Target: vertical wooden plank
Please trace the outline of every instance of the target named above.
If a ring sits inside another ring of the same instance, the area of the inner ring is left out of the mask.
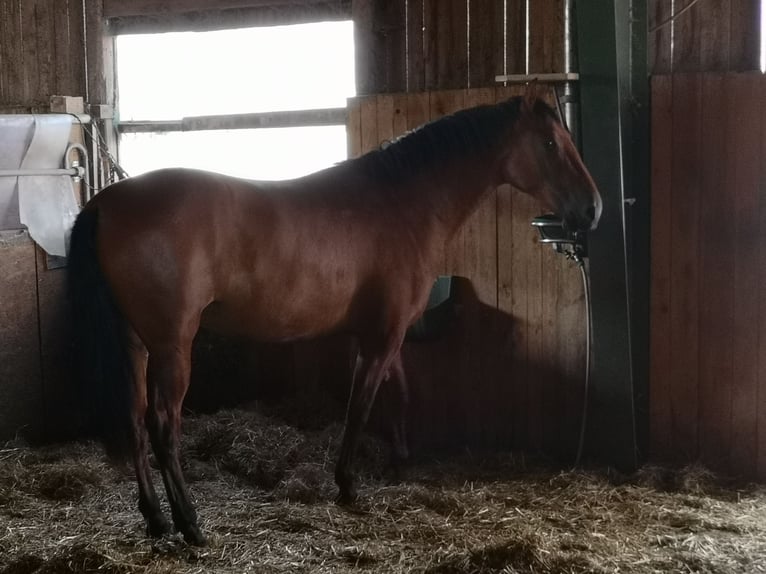
[[[46,102],[53,93],[52,89],[55,84],[55,64],[54,60],[55,48],[55,38],[53,22],[51,11],[52,7],[48,0],[42,0],[37,2],[35,10],[35,24],[36,28],[35,45],[38,74],[35,100],[39,102]]]
[[[361,137],[361,153],[363,154],[378,148],[379,144],[377,122],[377,102],[375,96],[369,96],[360,99]]]
[[[759,260],[760,254],[756,231],[759,223],[759,197],[761,152],[760,147],[760,127],[755,118],[761,118],[760,73],[731,76],[727,95],[729,115],[727,119],[730,128],[727,132],[727,154],[729,158],[727,162],[727,185],[736,191],[734,269],[733,281],[734,293],[733,376],[731,380],[732,416],[731,459],[733,471],[750,478],[756,475],[757,455],[757,411],[758,343],[753,327],[759,311],[759,270],[756,264]]]
[[[698,451],[698,396],[699,354],[698,350],[699,318],[699,208],[700,178],[699,167],[701,108],[701,78],[695,74],[674,74],[673,79],[672,186],[673,194],[671,202],[671,270],[670,325],[672,358],[671,369],[671,420],[674,452],[679,458],[695,459]]]
[[[474,408],[470,409],[472,416],[472,434],[477,442],[484,444],[491,440],[488,436],[495,435],[494,440],[503,440],[503,428],[507,426],[507,402],[503,400],[504,390],[499,371],[498,335],[496,327],[497,301],[497,194],[493,189],[481,202],[463,227],[462,233],[464,239],[462,269],[473,284],[479,304],[474,315],[467,319],[473,323],[473,335],[471,344],[474,348],[466,366],[473,378],[478,379],[473,387],[479,391],[469,392],[468,396],[474,403]],[[465,91],[464,107],[468,108],[495,103],[495,88],[478,88]]]
[[[21,28],[18,40],[22,46],[21,59],[15,64],[21,67],[21,76],[23,83],[22,99],[18,103],[30,105],[37,101],[38,93],[39,76],[37,52],[37,29],[35,13],[39,0],[30,0],[23,3],[21,10]]]
[[[66,286],[66,269],[48,269],[46,265],[46,253],[37,245],[35,249],[36,259],[37,298],[40,345],[41,381],[44,400],[43,422],[46,436],[60,438],[76,436],[79,421],[71,414],[78,411],[77,397],[71,392],[74,382],[71,378],[72,366],[69,356],[71,350],[68,343],[71,339],[69,329],[71,322],[67,309]]]
[[[39,440],[43,426],[43,407],[38,319],[34,244],[26,231],[0,231],[0,293],[4,294],[0,302],[0,339],[3,343],[0,348],[0,438],[8,439],[18,435]]]
[[[90,0],[87,5],[86,16],[87,54],[87,67],[88,103],[113,104],[114,86],[113,59],[114,54],[113,50],[114,38],[106,34],[105,25],[106,21],[103,15],[103,0]]]
[[[702,230],[715,230],[715,237],[707,241],[700,253],[700,299],[704,304],[704,312],[700,314],[700,370],[699,377],[700,423],[700,459],[712,468],[729,471],[731,424],[731,383],[733,375],[733,347],[734,303],[731,283],[734,276],[735,226],[736,192],[727,181],[726,164],[721,157],[721,141],[728,141],[727,116],[726,77],[722,74],[704,74],[702,82],[702,110],[700,224]]]
[[[352,19],[354,24],[355,70],[356,94],[361,95],[367,95],[375,93],[379,84],[379,70],[378,66],[379,62],[378,52],[379,48],[376,41],[374,30],[374,17],[376,0],[352,0]]]
[[[479,205],[474,213],[466,223],[465,227],[468,234],[466,238],[463,267],[474,281],[480,301],[494,308],[497,308],[497,296],[496,193],[492,191]],[[463,104],[466,109],[495,103],[495,88],[478,88],[465,91]]]
[[[408,131],[408,113],[407,98],[406,94],[395,94],[393,97],[393,114],[394,114],[392,123],[393,135],[394,138],[398,138]]]
[[[525,378],[525,376],[517,377],[515,372],[521,362],[525,362],[526,348],[524,338],[520,336],[523,325],[524,317],[519,318],[513,307],[513,284],[516,274],[522,271],[513,266],[513,249],[512,190],[510,184],[498,187],[496,208],[497,214],[497,276],[498,310],[510,317],[506,332],[499,333],[500,352],[508,362],[507,368],[498,376],[508,391],[506,410],[510,413],[509,428],[510,437],[515,446],[519,438],[516,434],[516,419],[513,415],[524,398],[518,391],[526,388],[518,383],[517,378]],[[524,409],[518,409],[521,413]]]
[[[505,0],[505,69],[503,73],[508,74],[521,74],[526,73],[528,52],[527,37],[527,15],[528,5],[526,0]]]
[[[0,0],[0,105],[7,104],[9,95],[8,92],[9,87],[7,76],[9,66],[6,65],[6,58],[9,56],[7,50],[9,41],[8,37],[10,32],[11,21],[9,15],[9,11],[8,0]]]
[[[543,312],[543,252],[530,223],[533,218],[540,214],[540,209],[536,201],[529,196],[520,192],[514,198],[514,228],[519,233],[519,244],[514,243],[514,249],[526,250],[526,264],[527,274],[526,278],[527,358],[527,447],[533,451],[540,451],[543,447],[543,422],[546,415],[543,403],[543,385],[540,380],[547,375],[549,360],[544,353],[543,330],[544,317]]]
[[[466,407],[474,404],[470,399],[470,387],[477,377],[477,373],[471,372],[470,367],[476,348],[470,343],[475,334],[475,323],[473,319],[475,308],[469,284],[463,286],[461,291],[464,295],[460,331],[448,339],[446,348],[447,352],[444,357],[435,357],[435,362],[441,363],[439,369],[447,396],[444,400],[444,410],[447,427],[444,435],[454,438],[468,438],[471,430],[471,414]],[[453,113],[465,107],[465,90],[448,90],[430,93],[430,117],[432,121]],[[443,274],[467,277],[467,271],[463,266],[465,259],[465,236],[462,229],[444,249],[443,266]]]
[[[541,355],[545,360],[536,366],[536,384],[539,388],[539,394],[541,405],[540,438],[542,448],[549,456],[556,453],[557,444],[562,437],[558,436],[562,426],[559,399],[563,393],[562,387],[564,383],[560,370],[561,364],[558,332],[559,328],[557,314],[559,303],[561,272],[555,253],[550,246],[538,244],[536,248],[540,254],[541,265],[540,270],[540,297],[541,312],[540,319],[541,331],[540,335]],[[540,213],[539,209],[532,217]]]
[[[673,72],[691,72],[700,70],[700,6],[698,2],[674,19],[673,26]],[[679,2],[675,2],[676,14],[691,0],[687,0],[682,6]]]
[[[429,90],[440,90],[466,87],[468,80],[468,61],[467,0],[424,0],[424,14],[425,36],[424,41],[425,63],[425,87]]]
[[[759,70],[760,64],[760,0],[731,0],[730,37],[730,50],[729,71],[744,71]]]
[[[406,39],[407,77],[406,88],[408,92],[419,92],[425,90],[425,55],[424,32],[424,0],[407,0],[407,35]]]
[[[700,36],[700,69],[704,71],[724,71],[728,69],[730,41],[730,0],[708,0],[700,3],[698,9],[699,14]]]
[[[760,286],[759,294],[758,335],[758,386],[757,409],[757,463],[756,476],[759,481],[766,481],[766,288],[766,231],[766,105],[761,105],[760,129],[761,169],[761,181],[759,187],[759,225],[758,242],[760,250],[758,262]],[[761,76],[759,89],[761,94],[766,94],[766,76]]]
[[[73,63],[71,73],[71,88],[67,91],[74,95],[85,96],[86,92],[85,86],[86,78],[84,24],[83,4],[80,2],[72,2],[68,2],[69,12],[69,26],[68,26],[70,49],[70,57]]]
[[[447,90],[432,93],[430,101],[430,115],[431,119],[436,119],[453,113],[465,107],[465,90]],[[445,246],[445,254],[446,256],[444,270],[444,274],[465,275],[463,264],[465,257],[465,236],[461,229],[452,240],[449,245]]]
[[[377,129],[378,146],[391,141],[394,136],[393,126],[394,114],[394,103],[393,96],[389,94],[381,94],[376,97]]]
[[[347,154],[348,158],[354,158],[361,155],[362,147],[361,120],[361,103],[360,98],[349,98],[347,102],[347,120],[346,124],[347,144]]]
[[[441,341],[431,344],[406,344],[404,349],[405,371],[410,382],[412,405],[408,422],[413,440],[432,445],[437,444],[443,439],[451,422],[447,419],[444,373],[448,372],[449,365],[445,365],[445,344]],[[425,92],[407,94],[402,97],[405,106],[406,132],[417,128],[430,120],[430,94]]]
[[[545,10],[547,4],[547,0],[539,0],[528,3],[529,17],[528,32],[529,36],[528,45],[528,73],[532,74],[536,73],[545,72]]]
[[[494,0],[472,0],[469,5],[469,65],[468,87],[495,86],[494,76],[502,73],[503,61],[503,14],[504,6],[502,1]]]
[[[492,71],[493,76],[491,85],[494,86],[498,85],[494,81],[494,76],[501,75],[506,73],[506,6],[506,0],[494,0],[494,15],[490,24],[492,26],[493,44],[492,52],[495,59]],[[472,25],[469,21],[469,34],[472,34]],[[474,40],[469,38],[471,45]],[[472,50],[470,44],[468,50]]]
[[[385,47],[385,55],[384,68],[386,72],[386,80],[384,89],[379,91],[388,93],[405,91],[407,86],[406,39],[407,32],[405,0],[386,0],[378,2],[378,30],[383,39]]]
[[[671,10],[672,4],[666,0],[649,0],[648,14],[649,20],[649,31],[648,45],[649,55],[648,68],[652,74],[660,74],[672,72],[672,51],[671,47],[672,35]]]
[[[70,36],[69,27],[70,23],[69,2],[54,2],[53,15],[53,30],[55,41],[54,45],[55,51],[55,80],[51,94],[68,95],[75,95],[72,66],[82,63],[77,59],[78,54],[75,46],[70,46]]]
[[[526,289],[515,290],[517,283],[526,277],[526,271],[519,262],[523,254],[514,249],[514,207],[513,198],[515,193],[510,185],[502,185],[496,191],[497,257],[497,308],[502,321],[496,334],[498,359],[496,376],[499,384],[506,390],[499,402],[506,413],[507,434],[503,437],[509,446],[515,449],[523,447],[526,437],[526,304],[519,305],[519,299],[525,297]],[[500,102],[508,99],[511,95],[510,88],[498,87],[495,91],[495,101]]]
[[[564,4],[564,0],[538,0],[529,3],[529,73],[564,72],[565,55]]]
[[[406,23],[405,0],[354,0],[352,4],[352,18],[354,22],[357,93],[361,95],[367,94],[388,93],[406,89]]]
[[[650,456],[657,459],[670,459],[673,450],[671,416],[671,333],[670,324],[671,288],[671,253],[672,231],[671,212],[673,188],[672,183],[672,157],[673,111],[672,76],[655,75],[652,79],[651,126],[651,222],[650,337],[650,406],[649,410],[650,424]]]
[[[540,414],[539,394],[534,371],[530,364],[530,353],[536,350],[534,336],[530,341],[530,334],[535,335],[535,326],[530,323],[530,304],[529,275],[534,269],[534,262],[539,255],[539,247],[536,243],[535,233],[528,222],[533,213],[537,214],[536,204],[530,197],[509,186],[503,186],[498,191],[498,308],[508,314],[511,318],[505,338],[511,361],[508,372],[508,377],[512,442],[513,448],[524,449],[539,448],[531,431]],[[523,92],[524,87],[514,85],[506,87],[497,87],[495,100],[504,101]]]
[[[430,94],[426,92],[416,93],[407,94],[406,98],[407,112],[407,130],[410,131],[430,121],[431,117],[431,111]]]

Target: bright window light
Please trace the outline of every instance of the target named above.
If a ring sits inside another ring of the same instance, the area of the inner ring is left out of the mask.
[[[760,17],[760,68],[761,72],[766,72],[766,0],[761,0],[760,7],[761,12]]]
[[[344,126],[324,126],[295,128],[263,129],[215,130],[190,132],[144,133],[125,133],[120,138],[120,163],[130,175],[137,175],[144,172],[165,167],[185,167],[208,170],[251,179],[274,180],[288,179],[314,172],[346,159],[347,155],[346,133]]]
[[[345,107],[347,98],[355,96],[353,27],[350,21],[216,31],[117,36],[116,42],[116,62],[119,93],[118,116],[121,122],[178,120],[184,117]],[[129,174],[135,175],[154,168],[176,166],[197,167],[255,179],[283,179],[306,174],[347,158],[344,126],[304,128],[122,134],[120,141],[120,162]]]

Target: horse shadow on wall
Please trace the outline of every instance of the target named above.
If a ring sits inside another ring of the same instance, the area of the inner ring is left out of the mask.
[[[577,332],[562,333],[554,315],[542,313],[527,317],[516,317],[480,301],[469,279],[453,277],[451,317],[440,336],[420,341],[405,341],[402,351],[410,392],[407,427],[412,454],[455,452],[468,449],[477,452],[523,450],[570,462],[576,454],[583,403],[585,358],[584,325],[572,325]],[[342,421],[349,392],[356,351],[350,337],[333,336],[321,340],[284,344],[263,344],[200,331],[194,344],[191,385],[184,406],[193,412],[209,412],[258,400],[276,407],[289,423],[308,428],[328,419]],[[393,401],[391,389],[382,383],[367,429],[386,434]],[[581,299],[575,298],[570,305],[582,305]]]

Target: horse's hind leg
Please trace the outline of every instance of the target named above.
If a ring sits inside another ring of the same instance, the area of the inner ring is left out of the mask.
[[[147,354],[146,349],[137,336],[133,335],[130,342],[131,359],[134,371],[134,381],[133,406],[131,419],[132,427],[133,460],[138,486],[139,508],[146,522],[149,536],[160,537],[171,531],[171,525],[161,511],[159,500],[154,487],[151,475],[148,457],[149,449],[149,441],[146,424],[147,401],[146,382]]]
[[[189,495],[183,476],[180,463],[180,435],[182,402],[188,387],[190,369],[191,339],[181,344],[170,344],[157,349],[149,348],[148,371],[148,425],[154,451],[158,461],[170,504],[174,523],[189,544],[204,545],[206,541],[197,524],[197,516]]]

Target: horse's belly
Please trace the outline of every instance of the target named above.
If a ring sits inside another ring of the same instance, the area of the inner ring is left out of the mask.
[[[318,304],[305,304],[305,302],[290,301],[288,296],[279,301],[277,297],[266,297],[251,300],[246,303],[221,301],[212,302],[202,314],[202,326],[224,334],[245,335],[263,341],[277,342],[311,338],[345,329],[349,320],[346,305]]]

